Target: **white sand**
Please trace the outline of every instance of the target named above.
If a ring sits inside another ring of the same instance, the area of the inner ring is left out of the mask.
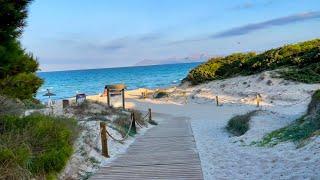
[[[320,137],[316,137],[304,147],[297,149],[293,143],[289,142],[283,143],[271,148],[264,147],[248,146],[252,141],[260,140],[267,133],[287,125],[294,120],[304,114],[313,91],[320,88],[320,84],[310,85],[291,82],[280,79],[274,79],[269,76],[273,73],[267,72],[257,75],[242,77],[238,77],[221,81],[216,81],[190,88],[185,86],[167,89],[171,92],[169,97],[156,100],[154,99],[137,99],[141,93],[141,90],[128,92],[126,96],[130,98],[127,106],[145,110],[150,107],[155,112],[169,114],[175,116],[185,116],[190,117],[191,123],[200,157],[203,171],[205,179],[316,179],[320,179]],[[252,119],[250,123],[250,130],[242,136],[238,137],[231,136],[225,129],[227,123],[230,118],[237,114],[241,114],[256,109],[261,109],[265,110]],[[257,108],[255,99],[256,93],[262,94],[262,107]],[[218,95],[223,106],[217,107],[215,104],[215,96]],[[91,97],[95,99],[98,97]]]

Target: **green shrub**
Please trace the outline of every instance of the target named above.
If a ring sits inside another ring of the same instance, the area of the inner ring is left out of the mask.
[[[274,131],[270,133],[263,137],[263,138],[259,143],[258,141],[258,145],[263,146],[273,146],[279,143],[280,142],[288,141],[292,141],[296,143],[300,143],[314,135],[317,131],[318,133],[320,129],[320,89],[313,94],[312,99],[308,107],[308,109],[307,114],[303,116],[291,124],[283,128]]]
[[[167,97],[169,94],[165,91],[158,91],[154,94],[154,98],[158,99],[159,98]]]
[[[307,83],[320,83],[320,61],[319,63],[315,63],[301,68],[292,67],[287,70],[285,70],[279,71],[281,77],[288,80],[292,80]]]
[[[235,116],[229,120],[226,128],[229,132],[236,136],[240,136],[246,133],[249,129],[249,125],[250,119],[258,112],[256,111],[252,111],[245,114],[241,115],[239,115]]]
[[[46,107],[45,105],[41,104],[42,103],[38,100],[34,99],[26,99],[22,101],[26,109],[42,109]]]
[[[0,174],[0,179],[22,179],[30,177],[34,177],[36,178],[49,176],[57,173],[63,169],[67,162],[73,151],[73,143],[77,135],[77,124],[75,120],[61,117],[51,117],[38,114],[34,114],[29,116],[21,118],[16,116],[4,116],[0,117],[0,135],[0,172],[5,172]]]
[[[25,108],[23,104],[23,103],[18,100],[10,98],[3,96],[0,95],[0,116],[3,115],[15,115],[20,116],[24,112]]]
[[[291,45],[287,45],[279,48],[269,50],[263,53],[257,55],[254,53],[237,53],[224,57],[213,58],[193,69],[189,72],[185,80],[189,81],[194,85],[213,80],[228,78],[238,75],[249,75],[261,72],[267,70],[272,70],[285,67],[291,67],[291,70],[283,73],[283,77],[292,80],[309,83],[315,83],[319,82],[320,72],[319,73],[320,53],[320,39],[316,39],[314,40],[308,41]]]

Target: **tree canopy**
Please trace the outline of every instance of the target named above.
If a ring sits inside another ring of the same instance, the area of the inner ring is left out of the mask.
[[[39,65],[37,61],[31,53],[27,53],[25,49],[22,48],[19,39],[26,24],[28,6],[31,0],[0,0],[0,94],[2,94],[13,98],[26,99],[30,99],[34,97],[38,89],[41,85],[43,81],[34,73],[38,70]]]

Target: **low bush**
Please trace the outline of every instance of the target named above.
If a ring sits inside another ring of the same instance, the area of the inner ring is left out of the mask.
[[[24,104],[20,101],[15,99],[9,98],[5,96],[0,95],[0,116],[5,115],[15,115],[19,116],[23,113],[25,109]]]
[[[292,67],[287,70],[285,70],[279,71],[281,77],[287,80],[292,80],[307,83],[320,83],[320,61],[319,63],[315,63],[310,65],[304,66],[306,67],[298,68]]]
[[[251,52],[247,53],[237,53],[224,57],[219,57],[213,58],[193,69],[189,72],[185,80],[190,82],[194,85],[214,80],[228,78],[239,75],[249,75],[261,72],[267,70],[272,70],[285,67],[289,67],[292,69],[283,73],[283,77],[292,80],[309,83],[313,83],[320,82],[319,62],[320,60],[320,39],[313,40],[291,45],[287,45],[279,48],[269,50],[260,54],[256,54]]]
[[[158,99],[159,98],[168,97],[169,94],[165,91],[160,90],[156,92],[155,91],[154,98]]]
[[[258,112],[256,111],[252,111],[245,114],[241,115],[239,115],[235,116],[229,120],[226,128],[229,132],[236,136],[240,136],[246,133],[249,129],[249,125],[250,119]]]
[[[42,109],[46,107],[45,105],[41,104],[42,103],[38,100],[34,99],[26,99],[22,101],[26,109]]]
[[[303,116],[291,124],[283,128],[274,131],[270,133],[263,137],[263,138],[259,143],[258,141],[258,145],[263,146],[273,146],[279,143],[280,142],[288,141],[292,141],[299,144],[314,135],[320,132],[320,90],[317,90],[312,97],[311,103],[309,104],[307,114]]]
[[[43,179],[54,176],[57,173],[63,169],[67,162],[73,151],[73,143],[77,135],[77,124],[75,120],[61,117],[53,117],[37,114],[33,114],[27,117],[7,116],[0,116],[0,179],[23,179],[36,178]]]

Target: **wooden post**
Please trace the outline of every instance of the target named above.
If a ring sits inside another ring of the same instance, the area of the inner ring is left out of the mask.
[[[107,89],[107,104],[109,108],[110,106],[110,91],[108,87]]]
[[[219,106],[219,98],[220,97],[216,96],[216,105]]]
[[[106,130],[106,126],[105,122],[100,122],[101,137],[102,153],[103,156],[108,158],[110,157],[108,153],[107,138]]]
[[[132,123],[132,131],[135,135],[137,133],[136,128],[135,117],[134,112],[131,113]]]
[[[122,106],[124,110],[125,108],[125,90],[123,89],[121,90],[122,98]]]
[[[151,108],[148,109],[149,115],[149,122],[150,120],[151,122],[152,118]]]
[[[260,97],[257,93],[256,97],[257,107],[261,106],[260,105]]]

